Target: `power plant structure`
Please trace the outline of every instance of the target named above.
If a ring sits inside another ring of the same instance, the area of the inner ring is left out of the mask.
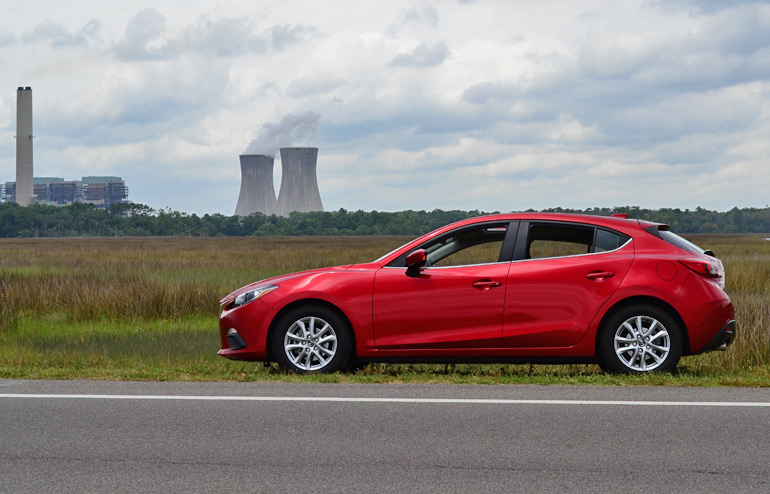
[[[234,215],[246,216],[254,212],[260,212],[266,215],[277,214],[277,202],[273,182],[274,157],[263,155],[239,155],[242,179],[239,196]]]
[[[16,180],[15,201],[22,206],[27,206],[32,203],[34,196],[33,165],[33,146],[32,111],[32,92],[31,87],[18,87],[17,94],[17,114],[16,139]]]
[[[278,198],[278,215],[288,217],[292,211],[306,212],[311,211],[323,211],[316,175],[318,148],[302,147],[293,147],[289,148],[280,148],[280,152],[282,164],[282,174],[281,185]]]
[[[246,216],[255,212],[260,212],[266,215],[275,214],[286,217],[293,211],[305,212],[314,211],[324,211],[318,187],[316,172],[318,148],[304,147],[287,147],[280,149],[282,168],[282,179],[277,201],[276,202],[273,181],[273,157],[262,155],[240,155],[242,182],[235,215]]]

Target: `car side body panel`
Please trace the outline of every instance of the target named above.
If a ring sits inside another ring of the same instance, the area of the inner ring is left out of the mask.
[[[437,267],[423,268],[417,277],[407,277],[405,268],[383,268],[376,274],[373,307],[375,342],[377,349],[420,348],[488,348],[501,347],[505,294],[509,263],[494,263],[484,265],[441,268]]]
[[[547,259],[533,259],[513,262],[509,274],[509,285],[507,293],[503,334],[503,346],[511,348],[550,347],[574,346],[583,338],[592,320],[623,281],[633,261],[633,246],[630,242],[618,251]]]

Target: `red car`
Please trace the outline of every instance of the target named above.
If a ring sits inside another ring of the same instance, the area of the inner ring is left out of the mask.
[[[668,225],[624,218],[560,214],[522,213],[477,217],[442,227],[402,246],[374,262],[314,270],[266,279],[236,290],[221,301],[219,355],[234,360],[276,360],[283,368],[299,372],[331,372],[365,361],[406,362],[478,362],[597,363],[607,371],[633,373],[673,370],[681,357],[725,348],[735,335],[734,307],[724,289],[724,270],[719,258],[669,231]]]

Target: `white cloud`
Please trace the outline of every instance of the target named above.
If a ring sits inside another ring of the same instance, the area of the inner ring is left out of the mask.
[[[133,200],[184,211],[232,213],[239,188],[238,156],[253,139],[298,119],[315,123],[289,140],[319,146],[318,172],[322,198],[327,209],[471,209],[494,210],[634,204],[646,207],[702,207],[765,206],[770,182],[766,175],[770,126],[770,4],[766,2],[672,2],[591,0],[532,3],[526,9],[505,0],[425,2],[257,2],[239,0],[215,7],[204,0],[92,4],[40,0],[39,10],[13,6],[0,21],[0,119],[0,127],[13,136],[16,86],[33,86],[36,170],[71,178],[95,173],[126,177]],[[0,142],[0,181],[15,179],[14,141],[10,137]]]
[[[423,43],[408,52],[400,53],[392,60],[391,65],[398,66],[425,67],[433,67],[439,65],[444,62],[450,53],[448,47],[443,43],[438,43],[431,45],[427,43]]]

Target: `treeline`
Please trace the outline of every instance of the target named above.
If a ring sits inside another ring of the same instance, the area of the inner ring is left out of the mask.
[[[479,211],[402,211],[396,212],[360,211],[350,212],[343,209],[327,212],[291,213],[289,218],[258,213],[245,217],[216,214],[199,216],[168,210],[155,210],[143,204],[116,204],[106,209],[78,203],[63,207],[39,205],[21,207],[14,203],[0,204],[0,238],[25,237],[120,236],[242,236],[351,235],[420,235],[445,224],[486,213]],[[607,215],[615,213],[627,213],[630,218],[639,218],[671,225],[673,230],[680,233],[770,233],[770,208],[735,208],[726,212],[711,211],[701,208],[693,210],[667,209],[652,210],[635,207],[618,207],[581,210],[556,208],[543,211]]]

